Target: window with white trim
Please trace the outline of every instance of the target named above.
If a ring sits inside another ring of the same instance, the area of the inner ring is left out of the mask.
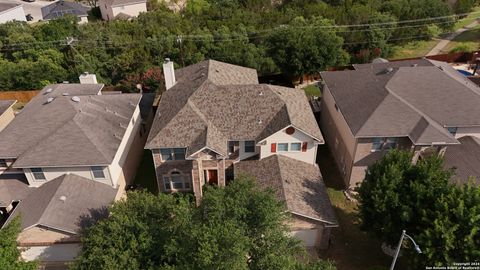
[[[166,191],[175,190],[182,190],[189,189],[191,188],[191,184],[190,177],[187,175],[182,174],[178,171],[174,171],[169,174],[163,176],[164,186]]]
[[[450,133],[454,136],[456,135],[457,131],[458,128],[456,127],[448,127],[447,129],[449,132]]]
[[[288,143],[279,143],[278,142],[277,147],[278,152],[287,152],[289,148],[288,145],[289,147]]]
[[[45,176],[42,168],[32,168],[30,169],[33,175],[34,179],[39,181],[46,180],[46,177]]]
[[[301,150],[302,143],[291,143],[290,146],[290,151],[296,152],[300,152]]]
[[[376,137],[378,138],[373,138],[371,152],[375,152],[384,150],[388,150],[396,148],[398,140],[398,138],[390,137],[391,138],[380,137]]]
[[[91,166],[91,170],[94,178],[97,179],[105,179],[105,175],[104,172],[103,167],[99,166]]]
[[[185,154],[186,156],[185,148],[164,148],[159,150],[161,155],[162,161],[182,160],[185,160]]]
[[[244,151],[247,153],[254,153],[255,151],[255,141],[245,141],[244,144]]]

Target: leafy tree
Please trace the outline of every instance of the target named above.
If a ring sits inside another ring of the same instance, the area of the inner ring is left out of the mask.
[[[34,261],[30,262],[26,262],[20,259],[20,252],[17,246],[16,239],[21,230],[20,225],[20,219],[15,217],[4,229],[0,230],[0,264],[2,267],[2,269],[9,270],[33,270],[37,269],[37,262]]]
[[[416,164],[411,164],[412,152],[390,151],[385,157],[368,168],[365,180],[358,189],[361,203],[359,209],[362,223],[361,227],[392,246],[397,244],[400,233],[404,229],[413,236],[424,253],[409,256],[413,267],[420,268],[430,265],[449,265],[455,262],[471,261],[480,256],[480,226],[480,188],[472,186],[456,186],[451,183],[452,171],[443,169],[443,159],[437,156],[421,160]],[[411,253],[413,249],[405,249],[406,253]]]
[[[306,254],[298,241],[288,236],[285,222],[289,218],[283,205],[277,201],[271,191],[265,192],[256,187],[253,179],[239,178],[226,188],[208,187],[204,190],[204,197],[200,206],[195,206],[191,195],[173,194],[160,194],[156,196],[148,193],[136,192],[129,193],[128,198],[113,205],[110,217],[101,221],[89,229],[83,237],[83,250],[72,269],[248,269],[307,269],[332,270],[336,268],[329,262],[314,261],[305,263],[298,258]]]
[[[305,74],[314,74],[326,69],[327,67],[332,66],[343,65],[347,63],[348,56],[342,49],[343,40],[330,29],[323,29],[322,27],[331,25],[330,21],[320,18],[313,18],[307,21],[302,17],[297,17],[288,25],[283,26],[271,34],[267,41],[269,53],[272,57],[283,73],[296,77]]]

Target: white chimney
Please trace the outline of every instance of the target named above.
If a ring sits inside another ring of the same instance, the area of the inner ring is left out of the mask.
[[[87,72],[85,72],[79,76],[80,85],[81,84],[97,84],[97,79],[95,74],[90,74]]]
[[[163,70],[165,81],[166,90],[170,89],[176,83],[174,67],[174,63],[168,58],[166,58],[164,63],[163,64]]]

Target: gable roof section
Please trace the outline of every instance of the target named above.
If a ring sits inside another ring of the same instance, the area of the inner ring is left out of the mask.
[[[82,5],[78,3],[70,2],[62,0],[59,0],[41,8],[42,16],[44,20],[50,20],[62,17],[65,15],[73,15],[81,17],[87,16],[87,8]]]
[[[13,201],[17,201],[23,199],[35,188],[29,187],[28,182],[24,174],[0,174],[0,207],[8,207]]]
[[[35,189],[23,200],[19,203],[9,220],[21,214],[22,220],[21,228],[24,229],[39,225],[66,232],[76,234],[82,227],[83,222],[90,218],[98,218],[98,213],[101,216],[106,213],[106,209],[114,200],[117,190],[105,184],[87,179],[74,174],[65,174],[50,181]]]
[[[146,145],[147,149],[178,147],[187,147],[187,155],[194,153],[201,149],[206,147],[222,155],[227,155],[227,140],[254,140],[258,142],[285,127],[293,125],[322,143],[323,139],[304,92],[299,90],[277,86],[258,84],[258,78],[255,70],[211,60],[207,60],[194,65],[183,68],[176,71],[177,83],[162,95],[159,107]]]
[[[455,175],[452,179],[457,183],[462,184],[467,183],[470,177],[476,177],[476,184],[480,187],[480,139],[476,137],[470,136],[466,136],[458,139],[461,144],[447,147],[446,151],[444,155],[445,165],[444,167],[448,169],[455,168]]]
[[[446,127],[475,126],[480,126],[480,89],[465,78],[458,77],[457,72],[447,65],[443,65],[424,59],[384,63],[355,65],[356,70],[327,72],[321,74],[339,109],[355,137],[399,137],[406,136],[410,138],[414,144],[421,145],[436,143],[458,144],[457,140],[445,129]]]
[[[63,96],[54,91],[46,94],[42,92],[29,102],[25,107],[0,134],[0,158],[17,158],[12,167],[21,168],[31,167],[108,165],[112,162],[135,110],[140,101],[141,95],[137,94],[97,95],[79,95],[80,102],[73,102],[70,96]],[[53,101],[46,103],[51,93]]]
[[[243,161],[234,164],[234,170],[236,176],[244,174],[255,177],[257,182],[264,188],[272,188],[275,194],[279,200],[285,201],[288,210],[294,214],[332,225],[338,225],[336,218],[318,167],[315,165],[310,164],[280,155],[273,155],[261,160]]]

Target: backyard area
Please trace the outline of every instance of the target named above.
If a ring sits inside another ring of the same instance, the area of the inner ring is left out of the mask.
[[[480,26],[476,26],[478,27],[473,28],[470,30],[464,32],[456,37],[450,42],[447,45],[447,46],[442,49],[441,53],[448,53],[455,49],[458,50],[468,52],[474,51],[479,49],[480,35]]]
[[[388,269],[391,263],[392,258],[384,254],[381,249],[381,242],[371,236],[360,230],[359,223],[357,203],[349,200],[345,197],[342,191],[345,187],[341,180],[340,174],[326,144],[318,147],[318,156],[317,161],[327,188],[328,193],[336,214],[339,223],[339,227],[332,230],[332,240],[330,248],[328,250],[320,252],[320,257],[324,259],[330,259],[335,261],[338,270],[355,270],[359,269],[370,270],[377,270]],[[394,269],[405,269],[400,260]]]

